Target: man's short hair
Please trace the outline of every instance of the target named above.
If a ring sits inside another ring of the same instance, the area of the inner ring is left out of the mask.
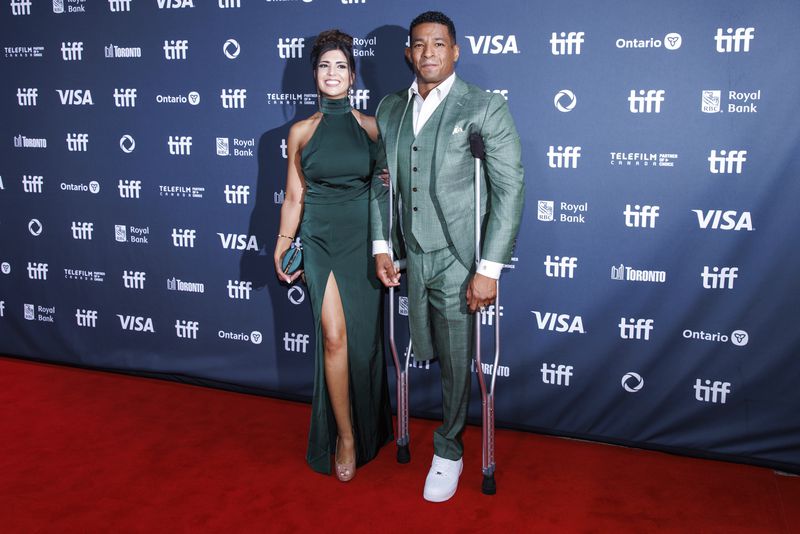
[[[447,16],[441,12],[437,11],[427,11],[417,16],[411,23],[409,29],[409,39],[414,28],[419,25],[425,23],[438,23],[446,26],[453,44],[456,44],[456,30],[453,21]]]

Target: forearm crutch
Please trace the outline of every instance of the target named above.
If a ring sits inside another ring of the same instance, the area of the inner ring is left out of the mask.
[[[412,349],[410,338],[403,366],[401,367],[395,340],[395,287],[389,286],[389,305],[389,343],[396,370],[397,404],[397,463],[410,463],[408,411],[409,402],[408,395],[408,376],[409,362]],[[405,260],[395,261],[392,240],[392,230],[394,215],[394,192],[390,179],[389,186],[389,209],[388,224],[389,238],[388,242],[389,248],[389,255],[396,268],[401,269]]]
[[[496,374],[500,356],[499,281],[494,303],[495,309],[494,317],[495,323],[495,347],[494,360],[491,370],[491,381],[488,390],[486,384],[481,357],[481,324],[476,316],[475,320],[475,350],[476,370],[482,398],[482,493],[492,495],[496,493],[495,471],[494,398]],[[482,162],[485,158],[485,147],[482,137],[476,132],[472,132],[469,137],[470,148],[474,161],[475,231],[475,244],[476,270],[481,258],[481,217],[480,210],[481,204],[480,187],[482,168]]]

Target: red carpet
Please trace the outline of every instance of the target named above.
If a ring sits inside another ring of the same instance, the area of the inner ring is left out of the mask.
[[[411,419],[412,464],[397,465],[393,443],[347,485],[312,472],[304,462],[309,405],[160,381],[0,358],[0,529],[1,533],[244,532],[487,532],[553,532],[800,533],[800,478],[780,476],[767,469],[508,431],[497,432],[498,494],[492,497],[480,494],[480,430],[474,426],[467,429],[465,467],[458,493],[449,503],[429,504],[421,498],[422,486],[432,452],[431,435],[435,422]]]

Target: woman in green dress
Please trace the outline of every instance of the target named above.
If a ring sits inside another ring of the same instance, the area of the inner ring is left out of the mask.
[[[343,482],[352,479],[357,465],[362,465],[375,457],[380,447],[392,439],[392,425],[381,330],[382,288],[376,277],[368,234],[369,220],[369,188],[375,160],[377,129],[375,120],[351,108],[348,95],[355,78],[352,37],[337,30],[328,30],[318,35],[310,55],[320,100],[320,110],[307,119],[296,122],[290,129],[287,149],[288,165],[286,192],[274,254],[275,267],[279,278],[288,283],[294,282],[300,274],[286,275],[281,270],[281,259],[289,248],[299,227],[303,248],[304,276],[309,292],[316,329],[314,388],[307,458],[312,469],[326,474],[331,472],[331,454],[335,455],[336,477]]]

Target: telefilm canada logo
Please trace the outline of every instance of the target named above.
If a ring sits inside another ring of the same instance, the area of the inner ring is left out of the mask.
[[[5,58],[44,58],[45,48],[44,46],[37,46],[12,46],[4,47],[4,54]]]
[[[673,168],[680,156],[676,153],[648,152],[632,152],[614,151],[609,153],[610,157],[609,164],[616,167],[622,167]]]
[[[299,105],[318,106],[318,95],[315,93],[288,93],[268,92],[266,95],[267,104],[271,105],[275,104],[280,105]]]

